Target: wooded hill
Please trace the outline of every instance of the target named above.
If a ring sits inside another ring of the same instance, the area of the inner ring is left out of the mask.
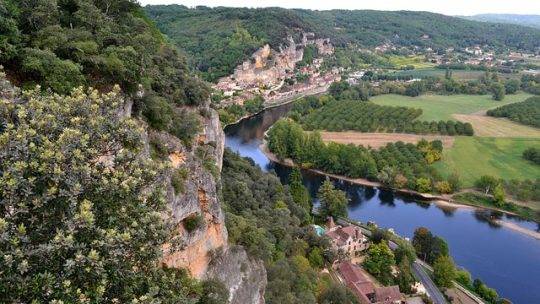
[[[298,36],[301,31],[314,33],[318,37],[332,39],[332,43],[338,46],[343,46],[352,43],[365,47],[372,47],[388,42],[404,46],[414,45],[431,47],[435,49],[450,47],[464,47],[477,44],[526,50],[532,50],[539,46],[540,30],[534,30],[528,27],[506,24],[498,24],[479,22],[427,12],[354,10],[343,10],[317,11],[298,9],[264,8],[255,9],[219,7],[215,8],[203,7],[189,8],[178,5],[145,6],[146,13],[156,22],[158,28],[189,54],[193,62],[209,81],[231,73],[235,66],[249,57],[254,50],[267,42],[275,48],[285,41],[287,35]]]

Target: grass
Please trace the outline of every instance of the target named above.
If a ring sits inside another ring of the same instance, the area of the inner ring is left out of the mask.
[[[457,172],[460,176],[464,187],[471,187],[476,179],[483,175],[489,175],[507,180],[514,179],[522,180],[525,179],[535,179],[540,177],[540,166],[533,165],[521,157],[524,150],[530,147],[540,147],[540,139],[516,138],[467,137],[457,137],[452,148],[443,150],[443,160],[434,164],[435,168],[444,176],[448,176],[453,172]]]
[[[507,119],[478,115],[472,115],[454,114],[453,117],[463,122],[470,122],[473,128],[475,136],[488,137],[529,137],[540,138],[540,128],[536,128],[516,123]]]
[[[446,69],[440,69],[431,67],[427,66],[415,66],[415,70],[400,70],[386,73],[390,75],[401,76],[410,75],[416,78],[435,77],[445,78]],[[452,78],[460,80],[474,80],[478,79],[481,75],[485,74],[485,71],[471,70],[452,70]],[[511,74],[499,73],[499,77],[503,79],[518,79],[522,76],[519,74]]]
[[[415,69],[420,69],[433,67],[434,65],[435,64],[425,61],[425,56],[418,55],[416,56],[398,56],[394,55],[389,57],[389,62],[395,66],[399,67],[414,66]]]
[[[508,104],[523,101],[532,95],[521,92],[519,94],[507,95],[503,101],[495,101],[488,95],[443,95],[425,94],[418,97],[412,97],[390,94],[381,95],[370,98],[373,102],[380,105],[399,106],[405,106],[423,109],[423,114],[417,119],[426,121],[451,120],[455,120],[451,114],[469,114],[494,108]]]

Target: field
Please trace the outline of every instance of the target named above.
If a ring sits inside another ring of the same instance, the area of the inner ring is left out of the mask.
[[[371,99],[375,104],[393,106],[404,106],[423,109],[423,114],[417,119],[427,121],[450,120],[456,120],[451,114],[471,114],[477,112],[483,111],[503,105],[523,101],[532,95],[520,92],[519,94],[507,95],[503,101],[495,101],[488,95],[441,95],[427,94],[416,97],[412,97],[390,94],[376,96]]]
[[[434,165],[445,177],[455,171],[460,175],[465,187],[469,187],[473,185],[475,180],[484,175],[490,175],[508,180],[513,179],[535,179],[540,177],[540,166],[536,166],[523,159],[521,155],[526,148],[533,147],[540,147],[540,139],[514,138],[495,138],[473,137],[457,137],[452,148],[444,150],[443,155],[443,160]]]
[[[394,65],[398,67],[414,66],[415,69],[431,68],[435,64],[428,62],[425,61],[425,56],[390,56],[389,58],[389,62]]]
[[[411,134],[389,133],[372,133],[350,132],[328,132],[320,132],[323,141],[328,142],[334,142],[346,144],[350,144],[351,143],[357,145],[370,146],[376,149],[384,146],[388,143],[400,141],[407,143],[416,143],[423,138],[429,141],[438,139],[442,141],[444,148],[450,148],[453,144],[455,137],[438,135],[419,135]]]
[[[445,69],[440,69],[432,67],[416,67],[416,65],[414,70],[402,70],[391,72],[385,73],[389,75],[401,76],[410,75],[416,78],[434,77],[438,77],[443,78],[446,72]],[[452,70],[452,74],[453,78],[460,80],[475,80],[485,73],[484,71],[472,70]],[[507,74],[499,73],[499,77],[503,79],[518,79],[522,76],[519,74]]]
[[[498,118],[481,115],[474,115],[454,114],[453,117],[460,121],[471,123],[475,132],[475,136],[488,137],[533,137],[540,138],[540,129],[519,124],[503,118]]]

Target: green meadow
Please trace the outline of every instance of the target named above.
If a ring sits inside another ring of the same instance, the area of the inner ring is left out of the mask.
[[[456,171],[460,176],[465,187],[471,187],[476,179],[483,175],[489,175],[507,180],[514,179],[535,179],[540,178],[540,166],[536,165],[522,158],[522,154],[524,150],[530,147],[535,147],[540,148],[540,138],[500,138],[478,137],[464,137],[460,136],[455,139],[453,147],[443,151],[443,160],[433,164],[444,177]]]
[[[397,106],[404,106],[423,109],[423,113],[418,119],[427,121],[450,120],[455,120],[451,114],[469,114],[494,108],[507,104],[523,101],[532,95],[520,92],[516,94],[507,95],[503,101],[494,101],[490,95],[444,95],[426,94],[416,97],[412,97],[400,95],[388,94],[375,96],[370,99],[373,102],[380,105]]]

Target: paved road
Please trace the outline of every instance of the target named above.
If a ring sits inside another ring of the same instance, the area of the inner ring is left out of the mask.
[[[432,299],[434,304],[445,304],[447,303],[444,297],[429,276],[422,267],[416,260],[413,264],[413,270],[416,275],[420,280],[425,287],[428,294]]]

